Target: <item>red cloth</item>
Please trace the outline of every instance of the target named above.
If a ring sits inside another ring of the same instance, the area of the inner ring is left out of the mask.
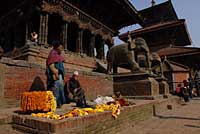
[[[188,84],[187,80],[183,80],[184,86],[187,86],[185,87],[189,86],[189,82]]]
[[[46,63],[48,67],[51,63],[52,64],[56,62],[63,62],[64,61],[64,57],[60,54],[54,49],[53,48],[50,52]]]
[[[176,87],[176,93],[180,93],[181,89],[180,91],[180,87]]]

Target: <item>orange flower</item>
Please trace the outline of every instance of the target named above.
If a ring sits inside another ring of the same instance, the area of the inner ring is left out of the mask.
[[[44,92],[39,91],[35,91],[33,92],[26,92],[22,94],[21,99],[21,111],[24,112],[44,112],[55,111],[56,105],[55,101],[56,101],[54,97],[52,92],[50,91],[42,91]]]

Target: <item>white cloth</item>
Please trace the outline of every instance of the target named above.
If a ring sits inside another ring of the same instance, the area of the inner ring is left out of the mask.
[[[107,96],[103,97],[104,96],[99,96],[94,100],[95,104],[101,105],[104,104],[108,104],[106,103],[111,102],[116,101],[111,97]]]

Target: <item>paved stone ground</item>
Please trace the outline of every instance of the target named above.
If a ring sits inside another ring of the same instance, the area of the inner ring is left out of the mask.
[[[9,114],[12,113],[14,111],[19,110],[20,101],[18,101],[10,99],[4,99],[6,98],[2,99],[1,97],[0,102],[0,134],[21,134],[23,133],[13,130],[11,124],[6,124],[7,122],[9,123],[11,119],[11,117],[7,117],[11,115]]]
[[[130,124],[124,128],[121,132],[115,133],[118,134],[200,134],[200,98],[196,98],[194,99],[185,105],[182,106],[178,109],[172,109],[172,110],[161,114],[144,121],[137,124]]]
[[[12,116],[11,116],[13,112],[21,110],[20,109],[20,100],[16,101],[17,100],[5,99],[1,99],[0,102],[0,134],[23,134],[22,132],[16,131],[12,129],[12,125],[10,124],[12,119],[11,120]],[[66,104],[62,106],[62,108],[57,109],[56,112],[58,114],[63,114],[72,109],[76,108],[76,107],[75,103],[69,103],[71,104]],[[154,100],[135,100],[130,102],[132,102],[132,104],[145,104],[145,103],[153,101]]]
[[[191,101],[187,104],[182,106],[178,109],[173,109],[170,111],[165,112],[149,119],[138,123],[139,124],[128,124],[121,132],[115,133],[118,134],[200,134],[200,98],[195,98],[195,99]],[[1,99],[0,104],[0,119],[7,114],[15,110],[19,110],[18,103],[10,101],[10,102],[6,100],[4,103]],[[23,133],[13,130],[10,124],[0,124],[0,134],[21,134]],[[58,113],[62,111],[62,109],[67,109],[68,106],[64,106],[63,108],[59,110],[58,109]],[[144,103],[143,101],[139,101],[135,103]],[[72,106],[73,108],[73,103]]]

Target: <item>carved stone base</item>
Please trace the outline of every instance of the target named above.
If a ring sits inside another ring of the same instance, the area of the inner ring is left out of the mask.
[[[119,92],[124,96],[144,96],[152,98],[155,98],[152,96],[159,96],[159,83],[152,77],[149,74],[145,73],[131,73],[129,74],[123,74],[115,75],[113,76],[114,86],[114,92]]]
[[[165,79],[164,79],[160,77],[161,78],[154,78],[158,81],[159,85],[159,94],[166,95],[170,94],[169,93],[169,86]]]
[[[25,43],[27,44],[21,48],[20,49],[20,53],[19,53],[13,57],[13,59],[20,60],[24,60],[33,62],[37,62],[35,61],[35,57],[37,57],[40,52],[39,49],[40,47],[36,44],[29,41],[30,42]]]

